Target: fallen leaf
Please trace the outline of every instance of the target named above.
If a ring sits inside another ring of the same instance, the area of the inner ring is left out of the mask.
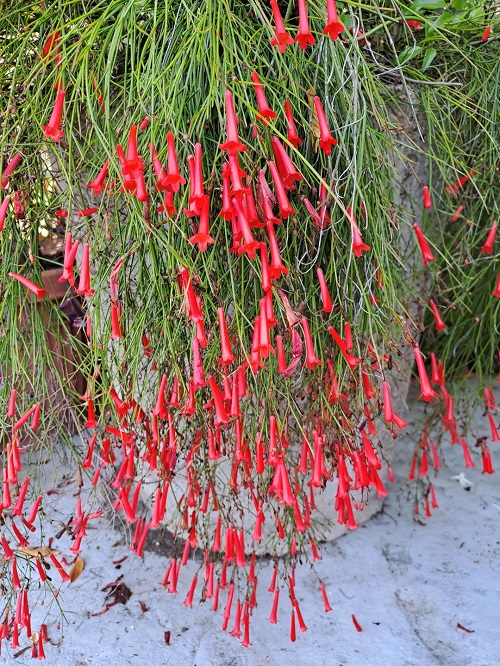
[[[106,600],[113,597],[113,605],[119,603],[126,604],[132,595],[131,591],[126,584],[122,582],[117,584],[110,584],[105,588],[110,588],[106,596]]]
[[[69,575],[72,583],[81,575],[85,565],[83,558],[77,556],[69,572]]]
[[[27,546],[17,548],[18,551],[29,557],[42,558],[48,557],[50,555],[58,555],[59,551],[50,548],[46,546],[32,547]]]
[[[458,628],[468,633],[474,633],[475,630],[472,630],[467,628],[461,624],[459,623],[457,623],[457,628]]]

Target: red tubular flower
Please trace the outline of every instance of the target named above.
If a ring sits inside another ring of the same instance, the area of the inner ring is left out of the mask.
[[[321,580],[319,583],[322,596],[324,605],[325,612],[329,612],[333,610],[329,602],[324,584]]]
[[[288,274],[288,269],[284,266],[282,262],[274,229],[272,222],[266,222],[266,228],[269,236],[271,260],[270,269],[270,275],[271,279],[278,279],[283,274]],[[500,288],[500,280],[499,282],[499,290]]]
[[[354,356],[347,351],[345,343],[337,332],[334,327],[330,326],[328,329],[330,333],[339,347],[340,350],[346,361],[351,369],[354,369],[360,362],[361,364],[361,359]]]
[[[193,601],[194,593],[196,588],[197,580],[197,574],[195,574],[193,578],[192,582],[185,600],[183,602],[186,607],[192,608],[193,606]]]
[[[312,338],[309,327],[308,321],[306,317],[302,317],[302,326],[305,340],[306,352],[306,359],[304,364],[310,369],[314,369],[315,365],[322,365],[322,363],[317,357],[315,353],[314,346]]]
[[[292,608],[291,616],[290,637],[291,642],[295,642],[296,640],[296,632],[295,613],[293,609]]]
[[[233,582],[231,583],[229,589],[226,605],[224,610],[222,630],[225,631],[227,627],[228,622],[230,618],[232,602],[233,602],[234,592],[235,587]]]
[[[121,327],[120,321],[121,313],[121,302],[111,302],[111,320],[112,324],[111,331],[111,340],[123,339],[124,337]]]
[[[97,210],[100,210],[96,207],[91,207],[77,212],[77,216],[81,217],[85,217],[90,216],[99,211]]]
[[[443,320],[442,319],[438,309],[435,303],[431,298],[429,302],[431,308],[433,312],[435,322],[436,330],[439,332],[446,329],[447,327]]]
[[[462,437],[460,441],[462,445],[465,464],[465,468],[471,467],[471,468],[475,467],[475,465],[471,458],[469,449],[466,440]]]
[[[456,222],[464,209],[464,208],[463,204],[456,209],[456,210],[454,214],[451,218],[452,223],[453,222]]]
[[[247,176],[244,170],[240,168],[237,154],[234,155],[229,155],[228,158],[230,169],[230,175],[232,186],[232,193],[238,200],[242,200],[244,195],[248,193],[249,189],[244,186],[241,179]]]
[[[44,295],[48,292],[43,288],[33,283],[33,282],[22,276],[12,272],[9,272],[8,275],[16,280],[36,295],[38,299],[43,300]]]
[[[256,72],[252,72],[251,77],[254,84],[255,95],[257,99],[258,113],[256,116],[257,120],[262,119],[266,125],[268,123],[265,121],[272,119],[276,117],[276,113],[269,107],[264,91],[263,86],[260,82],[259,76]]]
[[[271,624],[277,624],[278,621],[277,616],[278,609],[279,595],[279,589],[275,589],[274,592],[274,596],[272,608],[271,613],[269,620]]]
[[[236,360],[231,349],[231,346],[226,322],[224,314],[223,308],[219,307],[218,310],[218,319],[220,332],[221,342],[221,349],[222,353],[220,362],[224,365],[227,366]]]
[[[306,49],[308,45],[312,46],[315,42],[315,39],[310,31],[306,0],[298,0],[299,22],[299,30],[295,40],[299,45],[302,50]]]
[[[320,146],[327,156],[331,154],[331,146],[337,145],[337,141],[333,137],[330,132],[326,117],[320,98],[315,95],[314,100],[315,108],[320,130]]]
[[[53,140],[60,143],[60,139],[64,136],[64,132],[60,128],[62,116],[65,95],[65,91],[61,89],[58,93],[54,107],[51,116],[47,125],[42,127],[43,133],[45,137]]]
[[[249,225],[248,220],[241,204],[235,197],[232,201],[233,209],[236,213],[244,244],[238,248],[238,255],[245,253],[248,255],[249,259],[254,259],[257,251],[261,246],[261,242],[255,240]]]
[[[238,130],[237,128],[238,122],[235,111],[233,97],[231,91],[226,90],[225,95],[226,117],[226,123],[227,141],[219,146],[221,150],[227,151],[229,155],[235,154],[237,152],[246,152],[246,146],[239,141]]]
[[[63,271],[59,279],[60,282],[68,281],[71,286],[74,286],[75,280],[73,273],[73,266],[78,248],[79,244],[79,240],[72,244],[72,237],[70,232],[67,232],[65,239],[65,249],[63,263]]]
[[[251,645],[250,640],[250,632],[249,634],[250,626],[250,622],[249,605],[246,601],[243,606],[243,615],[244,635],[242,643],[241,642],[242,647],[248,647]]]
[[[1,176],[1,187],[6,188],[8,184],[10,175],[15,169],[20,161],[22,157],[20,153],[17,153],[8,163],[3,172]]]
[[[138,154],[137,141],[137,125],[132,125],[129,131],[129,136],[127,148],[127,154],[125,163],[122,167],[122,171],[124,175],[131,174],[135,179],[137,176],[137,172],[144,170],[144,163],[142,159]]]
[[[48,60],[50,55],[50,59],[56,57],[59,52],[59,43],[61,36],[60,31],[56,31],[50,34],[42,49],[42,54],[43,58]]]
[[[0,207],[0,232],[2,231],[4,226],[7,210],[10,202],[10,198],[9,197],[5,197]]]
[[[268,163],[270,169],[274,184],[280,212],[279,213],[283,219],[287,219],[289,215],[293,215],[295,212],[288,199],[285,188],[277,169],[276,165],[271,160]]]
[[[488,39],[491,31],[491,27],[489,24],[484,31],[482,35],[481,40],[482,42],[486,42]]]
[[[280,176],[286,189],[295,189],[294,181],[300,182],[304,179],[301,173],[297,171],[280,140],[276,137],[273,137],[271,143],[272,148]]]
[[[285,52],[287,45],[293,45],[294,41],[292,37],[287,32],[276,0],[270,0],[270,2],[273,13],[275,25],[275,36],[270,41],[270,46],[277,46],[281,53]]]
[[[280,374],[284,374],[286,370],[287,366],[284,352],[283,339],[279,334],[276,338],[277,351],[278,367]]]
[[[494,221],[484,244],[481,249],[481,254],[493,254],[493,247],[496,235],[497,227],[497,221]]]
[[[483,473],[488,474],[493,474],[494,472],[492,465],[492,463],[490,451],[486,445],[482,453]]]
[[[201,209],[199,221],[199,227],[197,233],[188,239],[191,244],[198,244],[198,248],[201,253],[207,250],[209,244],[214,244],[214,240],[209,233],[209,200],[206,195],[201,203]]]
[[[212,391],[213,400],[216,412],[216,416],[215,425],[218,425],[222,423],[229,423],[230,421],[225,408],[223,399],[219,388],[214,378],[211,375],[208,379],[208,382]]]
[[[389,385],[387,381],[383,381],[382,385],[383,395],[384,417],[387,422],[392,422],[393,418],[392,404]]]
[[[206,384],[201,356],[199,346],[199,342],[196,337],[192,339],[193,361],[193,386],[195,391],[205,386]]]
[[[156,177],[156,191],[161,191],[165,189],[163,182],[166,177],[166,173],[160,160],[157,155],[156,148],[151,142],[148,146],[151,153],[151,156]]]
[[[426,402],[430,402],[433,398],[439,395],[433,390],[429,381],[422,354],[420,349],[417,344],[413,349],[419,375],[420,382],[421,388],[421,392],[419,398],[422,397]]]
[[[317,268],[317,275],[320,286],[322,304],[324,312],[328,313],[332,311],[333,307],[330,295],[322,269]]]
[[[296,128],[293,116],[290,102],[287,99],[284,103],[285,114],[287,121],[287,138],[290,143],[296,148],[303,143],[299,137]]]
[[[167,190],[164,193],[163,205],[162,205],[157,208],[157,212],[161,213],[162,212],[166,212],[167,216],[171,216],[176,214],[177,212],[174,201],[174,192]]]
[[[92,183],[88,183],[86,187],[93,190],[94,195],[100,194],[104,189],[104,182],[108,173],[109,159],[106,159],[103,166],[98,174]]]
[[[344,324],[344,334],[346,350],[349,352],[351,352],[353,348],[353,341],[351,328],[349,322],[345,321]]]
[[[362,378],[364,395],[367,400],[371,399],[375,394],[368,375],[364,366],[362,366]]]
[[[332,40],[338,39],[339,33],[343,32],[344,28],[343,24],[339,21],[337,13],[336,4],[335,0],[327,0],[327,24],[323,30],[323,34],[330,36]]]
[[[500,437],[495,423],[491,414],[488,414],[487,417],[489,422],[491,433],[491,441],[493,442],[500,441]]]
[[[167,138],[167,173],[162,182],[163,187],[167,190],[174,192],[179,191],[181,184],[185,185],[186,181],[181,175],[178,164],[173,133],[168,131]],[[201,145],[199,151],[199,177],[201,174]],[[195,148],[195,160],[197,155],[196,146]]]
[[[424,209],[428,209],[432,208],[432,203],[428,187],[424,185],[423,189],[423,193]]]
[[[267,293],[271,290],[272,286],[271,282],[269,262],[268,261],[267,250],[265,244],[261,243],[259,250],[260,250],[261,264],[261,285],[264,292]]]
[[[358,258],[362,256],[363,252],[369,251],[371,248],[363,242],[354,214],[350,206],[347,210],[348,217],[351,223],[352,235],[352,243],[351,250],[356,257]]]
[[[427,240],[418,224],[415,223],[413,226],[416,234],[418,243],[422,254],[423,262],[424,266],[426,266],[428,262],[434,261],[435,257],[433,256],[428,244]]]
[[[269,330],[269,323],[267,317],[267,309],[266,298],[262,298],[260,301],[259,326],[259,333],[258,350],[261,357],[267,359],[270,353],[275,353],[270,341]]]
[[[224,163],[222,169],[222,208],[219,214],[219,217],[224,217],[226,221],[230,221],[233,215],[233,210],[231,202],[230,181],[230,168],[228,163]]]
[[[497,280],[495,289],[492,293],[492,295],[498,298],[500,298],[500,271],[497,278]]]
[[[352,621],[355,627],[358,632],[362,632],[362,628],[355,616],[353,613],[351,617],[352,619]]]
[[[472,169],[469,173],[465,175],[460,178],[452,185],[445,188],[447,193],[450,194],[455,195],[457,191],[461,189],[469,179],[479,172],[475,169]]]
[[[200,143],[195,144],[195,156],[189,156],[188,160],[190,175],[190,193],[189,202],[191,214],[199,215],[201,211],[201,205],[205,197],[203,184],[202,163],[202,147]]]
[[[249,224],[251,228],[264,228],[266,223],[261,221],[257,212],[255,200],[254,195],[250,187],[244,198],[246,205],[247,217]]]
[[[124,182],[123,186],[124,190],[129,191],[133,193],[136,189],[136,183],[135,179],[131,173],[126,172],[127,159],[125,156],[122,146],[118,144],[116,145],[116,149],[122,172],[124,178]]]
[[[75,291],[79,294],[88,296],[92,296],[94,294],[94,290],[90,286],[89,246],[86,242],[83,245],[83,250],[81,267],[79,285]]]
[[[37,404],[33,413],[33,415],[31,425],[32,430],[37,430],[39,424],[39,420],[41,409],[41,403],[37,403]]]
[[[201,312],[201,308],[199,304],[196,296],[191,278],[187,269],[183,268],[180,272],[179,276],[182,287],[186,294],[189,306],[189,318],[193,321],[203,321],[203,316]]]

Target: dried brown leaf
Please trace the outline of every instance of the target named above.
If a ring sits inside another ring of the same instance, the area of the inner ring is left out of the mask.
[[[83,559],[79,556],[77,556],[69,572],[70,578],[72,583],[80,576],[84,569],[85,563]]]
[[[30,546],[16,548],[18,551],[29,557],[41,558],[45,558],[51,555],[57,556],[60,552],[43,545],[39,547],[28,547]]]

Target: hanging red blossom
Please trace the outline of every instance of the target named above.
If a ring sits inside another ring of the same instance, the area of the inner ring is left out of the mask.
[[[90,285],[90,270],[89,247],[88,243],[84,243],[83,246],[82,260],[81,264],[79,285],[77,289],[76,288],[76,293],[88,296],[92,296],[94,292]]]
[[[293,45],[294,41],[293,39],[286,30],[282,16],[276,0],[270,0],[271,8],[272,8],[275,25],[275,36],[270,41],[270,46],[277,46],[281,53],[285,52],[287,45]]]
[[[486,240],[481,249],[481,254],[492,254],[497,230],[497,223],[496,219],[493,223]]]
[[[423,195],[424,209],[428,209],[432,208],[432,203],[428,187],[424,185],[423,190]]]
[[[38,299],[43,300],[44,294],[46,296],[47,292],[44,288],[40,287],[28,279],[18,274],[10,271],[8,275],[16,280],[36,295]]]
[[[109,159],[106,159],[103,166],[98,174],[92,183],[88,183],[86,187],[93,190],[94,195],[100,194],[104,189],[104,182],[108,173]]]
[[[254,84],[254,89],[257,100],[257,105],[258,109],[257,120],[261,119],[265,122],[276,117],[276,113],[270,108],[264,93],[263,85],[260,82],[257,72],[251,72],[251,78]]]
[[[344,31],[344,27],[338,18],[336,4],[335,0],[327,0],[327,24],[323,30],[323,34],[329,35],[332,40],[338,39],[339,34]]]
[[[299,22],[299,30],[295,40],[299,45],[302,50],[306,49],[308,45],[313,45],[316,41],[310,31],[306,0],[298,0]]]
[[[284,104],[286,118],[287,120],[287,139],[295,148],[302,144],[302,141],[298,135],[295,124],[290,103],[287,99]]]
[[[320,131],[320,146],[326,155],[330,155],[332,146],[337,145],[337,142],[331,134],[326,117],[320,98],[317,96],[314,97],[314,103]]]
[[[53,140],[60,143],[60,139],[64,136],[64,132],[60,129],[62,117],[65,94],[65,90],[60,89],[57,95],[55,104],[51,116],[47,125],[42,127],[43,131],[45,137]]]
[[[435,303],[431,298],[429,302],[431,308],[433,312],[435,322],[436,330],[439,332],[446,329],[447,327],[443,320],[442,319],[438,309]]]
[[[220,145],[220,149],[228,152],[228,154],[234,154],[237,152],[246,152],[246,147],[239,139],[237,126],[238,122],[235,111],[233,97],[231,91],[226,90],[225,94],[226,116],[226,125],[227,139],[225,143]]]
[[[328,313],[332,311],[333,307],[330,295],[326,281],[322,270],[318,268],[317,271],[317,275],[320,286],[322,304],[324,312]]]
[[[435,258],[432,254],[427,241],[419,225],[415,223],[413,226],[416,234],[418,243],[422,254],[423,261],[424,267],[428,263],[435,260]]]

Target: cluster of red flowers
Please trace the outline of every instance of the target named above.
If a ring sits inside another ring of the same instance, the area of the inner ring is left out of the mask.
[[[302,143],[288,99],[284,102],[287,142],[273,134],[266,168],[259,168],[255,184],[239,163],[248,146],[240,140],[232,90],[225,90],[226,141],[219,146],[225,157],[220,177],[221,207],[212,202],[203,171],[203,145],[197,142],[187,160],[188,179],[183,177],[173,132],[166,134],[167,164],[163,164],[153,143],[148,145],[156,192],[148,191],[147,164],[139,153],[140,133],[147,129],[149,120],[130,127],[126,149],[115,145],[120,169],[115,180],[109,178],[113,155],[108,155],[94,180],[86,185],[95,195],[131,196],[148,206],[158,192],[163,198],[156,212],[197,221],[198,227],[187,241],[201,253],[217,242],[210,234],[214,208],[218,209],[217,225],[230,224],[231,243],[226,252],[250,261],[261,281],[249,338],[235,336],[231,310],[217,306],[217,324],[209,322],[198,278],[180,260],[176,278],[191,347],[189,368],[183,376],[160,371],[147,331],[142,331],[143,353],[158,386],[152,404],[141,404],[134,396],[134,387],[100,384],[115,409],[96,414],[91,376],[83,398],[87,412],[86,428],[91,431],[81,467],[89,471],[92,487],[105,474],[116,493],[115,507],[135,529],[131,548],[141,557],[149,531],[166,522],[173,525],[180,549],[174,553],[162,582],[169,593],[176,593],[180,572],[193,549],[203,548],[203,598],[211,600],[217,611],[220,593],[227,589],[222,628],[226,631],[234,609],[232,634],[250,646],[250,620],[257,603],[256,547],[263,541],[263,523],[273,521],[279,545],[290,544],[282,573],[277,563],[269,590],[274,595],[270,623],[277,623],[280,588],[288,591],[291,615],[290,638],[296,641],[296,620],[301,631],[307,631],[295,593],[295,568],[301,557],[319,560],[314,523],[317,496],[330,482],[336,486],[334,505],[339,525],[357,528],[355,510],[361,510],[371,488],[379,498],[387,494],[381,475],[384,453],[374,443],[379,423],[394,436],[407,424],[393,409],[389,380],[390,356],[381,353],[344,317],[339,331],[326,272],[315,266],[322,309],[317,318],[332,338],[332,348],[318,354],[308,317],[295,312],[280,285],[295,268],[285,265],[280,252],[280,230],[296,212],[290,200],[303,178],[292,157]],[[251,385],[260,372],[276,367],[284,385],[301,365],[311,373],[321,397],[302,424],[299,444],[286,416],[276,413],[261,418],[251,443],[246,422],[258,412]],[[27,518],[22,512],[31,477],[20,486],[17,475],[21,470],[17,432],[30,421],[35,430],[40,419],[40,402],[16,419],[16,391],[12,392],[7,411],[13,431],[6,448],[1,510],[21,546],[29,543],[15,521],[31,533],[42,498],[37,496]],[[462,442],[466,467],[474,465],[466,440],[459,438],[451,394],[446,390],[443,365],[431,354],[432,374],[430,380],[419,344],[411,341],[423,400],[432,403],[441,395],[445,411],[440,417],[454,444]],[[90,304],[98,300],[92,285],[89,243],[74,239],[70,224],[65,239],[62,280],[75,287],[74,267],[79,247],[82,255],[75,292]],[[16,648],[20,627],[31,637],[27,587],[20,582],[14,550],[3,536],[4,558],[12,561],[12,584],[18,595],[15,616],[0,626],[0,641],[10,635]],[[110,340],[125,345],[127,338],[118,280],[127,257],[119,257],[109,274]],[[409,478],[428,478],[429,453],[435,470],[441,466],[437,446],[429,440],[427,429],[415,450]],[[317,207],[303,193],[300,197],[315,226],[322,231],[330,224],[327,181],[321,181]],[[277,121],[257,72],[251,72],[259,124],[274,128]],[[320,97],[313,97],[321,150],[328,156],[336,144]],[[60,144],[65,92],[59,79],[55,106],[42,134]],[[372,249],[363,240],[353,207],[342,209],[352,235],[350,250],[356,260]],[[85,513],[78,499],[72,529],[74,554],[79,554],[88,521],[102,516],[100,512]],[[276,1],[271,0],[276,32],[271,42],[283,53],[292,40],[286,29]],[[305,0],[299,0],[299,32],[296,39],[302,49],[313,44]],[[328,0],[325,33],[335,40],[344,28],[338,18],[334,0]],[[139,500],[147,474],[156,481],[148,514],[139,512]],[[499,440],[494,415],[497,409],[490,388],[484,391],[492,442]],[[418,223],[413,225],[424,266],[436,260]],[[278,323],[274,311],[278,295],[286,317],[286,335],[274,334]],[[47,291],[13,271],[9,275],[42,299]],[[241,502],[245,495],[251,510],[243,521],[226,503]],[[44,58],[58,60],[59,32],[44,47]],[[490,451],[484,440],[480,445],[484,473],[493,473]],[[433,486],[429,483],[424,505],[427,517],[437,505]],[[1,174],[3,188],[21,159],[16,154]],[[497,227],[494,223],[480,252],[491,255]],[[447,329],[434,300],[430,301],[437,332]],[[220,344],[220,357],[209,365],[205,351],[209,344]],[[192,607],[200,573],[195,573],[184,603]],[[188,185],[187,207],[179,214],[176,207],[184,186]],[[49,557],[64,582],[69,576],[53,554]],[[332,611],[323,582],[318,583],[325,611]],[[95,344],[89,307],[86,328],[89,345]],[[10,202],[7,196],[0,209],[0,231]],[[433,207],[428,188],[423,187],[424,209]],[[98,206],[78,211],[82,219],[99,212]],[[42,659],[44,638],[41,630],[35,651]],[[35,563],[42,582],[46,575],[41,557]],[[333,364],[335,351],[338,367],[345,371],[340,379]],[[470,174],[451,187],[457,193]],[[339,422],[333,426],[330,407],[335,408]],[[367,220],[366,209],[362,204],[359,219]],[[186,435],[185,423],[190,424],[195,436]],[[201,527],[210,526],[210,544]],[[500,275],[493,295],[500,298]],[[11,498],[11,486],[18,492],[15,503]],[[375,308],[378,299],[370,292],[370,301]],[[184,483],[181,493],[168,492]],[[230,469],[226,479],[223,474],[224,462]],[[68,213],[60,209],[57,214],[62,220]],[[352,405],[356,397],[362,409]],[[362,628],[352,616],[357,631]]]

